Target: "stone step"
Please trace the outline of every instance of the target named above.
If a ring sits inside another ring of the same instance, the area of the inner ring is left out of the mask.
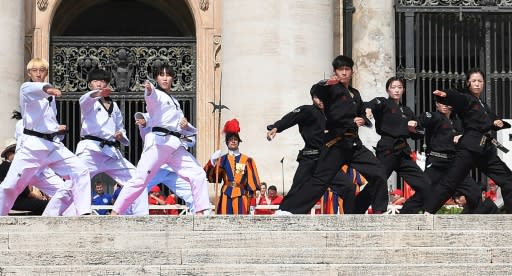
[[[512,229],[512,215],[355,215],[333,216],[322,215],[316,216],[306,215],[282,216],[189,216],[143,216],[139,217],[127,216],[110,217],[106,216],[64,217],[33,217],[29,216],[17,217],[0,217],[0,233],[39,232],[52,232],[59,233],[80,230],[80,232],[103,232],[107,230],[112,233],[139,231],[174,231],[178,232],[197,231],[391,231],[414,230],[460,230],[489,231],[508,230]]]
[[[82,265],[56,266],[4,266],[0,268],[1,275],[90,275],[94,276],[105,275],[221,275],[228,276],[251,275],[318,275],[326,276],[331,275],[409,275],[413,276],[420,275],[444,275],[448,276],[459,275],[509,275],[512,270],[512,264],[493,263],[491,264],[433,264],[427,265],[397,264],[370,265],[360,264],[316,264],[312,265],[306,264],[228,264],[178,265]]]
[[[512,231],[467,231],[457,230],[435,231],[431,230],[411,231],[315,231],[245,231],[200,231],[176,232],[171,229],[165,231],[125,232],[104,231],[98,232],[33,232],[0,233],[0,250],[19,249],[27,249],[66,250],[70,249],[95,250],[103,249],[108,250],[119,250],[123,249],[138,250],[166,250],[171,247],[175,249],[228,248],[271,248],[283,245],[287,247],[320,249],[325,248],[356,247],[369,247],[373,248],[402,246],[407,247],[461,247],[470,248],[477,247],[498,248],[512,246]]]
[[[243,264],[371,264],[401,264],[405,262],[412,264],[472,264],[511,263],[512,247],[501,248],[429,247],[414,248],[400,247],[366,248],[357,247],[325,248],[320,249],[310,248],[289,248],[284,244],[279,247],[254,249],[241,248],[229,248],[177,249],[170,247],[166,250],[133,250],[129,249],[111,250],[82,250],[78,249],[58,250],[33,249],[19,250],[0,250],[0,257],[3,264],[11,266],[35,266],[54,265],[58,266],[79,265],[164,265]]]

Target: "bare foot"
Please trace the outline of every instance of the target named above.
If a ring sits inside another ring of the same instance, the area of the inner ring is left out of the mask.
[[[119,215],[116,211],[112,210],[110,215],[112,216],[116,216]]]

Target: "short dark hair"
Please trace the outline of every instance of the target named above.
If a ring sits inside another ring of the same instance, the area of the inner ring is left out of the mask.
[[[268,187],[267,190],[272,190],[277,192],[277,190],[276,186],[272,185]]]
[[[316,96],[318,96],[318,92],[322,90],[320,89],[328,89],[327,85],[326,87],[327,81],[326,79],[322,80],[321,80],[315,84],[313,84],[310,90],[310,93],[311,97]]]
[[[87,82],[90,82],[94,80],[102,80],[106,82],[107,83],[109,83],[111,79],[111,74],[103,69],[95,68],[96,69],[92,69],[88,74],[87,78]]]
[[[153,79],[156,79],[158,75],[159,75],[165,71],[166,72],[171,75],[171,76],[174,80],[176,74],[175,73],[172,67],[167,63],[162,63],[153,68]]]
[[[353,68],[354,64],[354,61],[349,57],[343,55],[339,55],[332,61],[332,65],[334,70],[338,69],[345,66],[352,68]]]
[[[242,141],[238,133],[226,133],[225,136],[225,143],[227,144],[229,140],[233,137],[235,137],[238,141],[239,143],[242,142]]]

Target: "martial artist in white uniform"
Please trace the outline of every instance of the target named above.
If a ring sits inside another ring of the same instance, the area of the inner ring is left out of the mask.
[[[137,166],[136,179],[125,185],[114,205],[112,215],[122,213],[146,188],[149,183],[156,175],[162,165],[167,164],[179,176],[189,182],[191,186],[196,213],[202,214],[210,209],[208,189],[208,183],[205,172],[193,155],[187,151],[180,140],[182,127],[186,129],[188,125],[180,124],[184,116],[177,100],[173,98],[170,94],[173,77],[173,71],[169,65],[164,64],[154,70],[154,77],[160,87],[157,89],[147,81],[145,85],[145,94],[146,108],[151,120],[151,132],[146,135],[143,151]]]
[[[167,165],[163,165],[159,170],[154,178],[148,184],[146,193],[150,191],[152,187],[161,183],[165,185],[177,196],[185,201],[185,203],[190,212],[194,213],[195,209],[193,203],[193,198],[190,184],[182,178],[177,176],[175,172]],[[134,115],[136,123],[139,127],[139,132],[143,142],[147,133],[151,132],[149,113],[144,113],[138,112]],[[195,135],[197,131],[194,126],[187,122],[187,129],[190,131],[182,130],[181,134],[187,139],[181,139],[183,145],[187,150],[195,145]]]
[[[59,125],[56,119],[56,111],[55,97],[61,96],[61,91],[44,82],[48,72],[48,62],[41,59],[32,59],[27,66],[27,71],[33,82],[23,83],[20,89],[20,105],[23,116],[24,134],[20,139],[13,162],[5,179],[0,187],[0,215],[7,215],[16,198],[31,181],[47,167],[51,168],[54,172],[66,179],[70,180],[61,185],[48,204],[46,214],[54,216],[61,215],[74,200],[76,214],[88,214],[91,210],[91,202],[90,179],[88,170],[76,156],[63,145],[57,136],[67,128],[63,125]]]
[[[64,185],[70,185],[70,183],[63,183],[65,182],[60,176],[56,175],[54,171],[47,167],[41,172],[36,175],[30,180],[29,180],[27,185],[35,186],[36,187],[47,195],[53,197],[60,187]],[[16,124],[15,140],[17,141],[16,149],[20,147],[20,143],[24,128],[23,125],[23,121],[21,117],[21,113],[12,116],[18,120]],[[73,201],[62,215],[65,216],[74,216],[78,215],[75,207]],[[51,210],[47,207],[43,212],[42,216],[48,216],[55,213],[55,210]]]
[[[110,76],[106,71],[99,69],[93,69],[88,75],[89,88],[93,90],[81,96],[79,100],[81,113],[81,120],[82,124],[81,133],[82,140],[78,144],[76,150],[76,154],[84,163],[88,167],[91,177],[101,173],[105,173],[111,177],[117,182],[124,186],[131,179],[135,177],[135,166],[125,158],[120,150],[120,145],[129,146],[129,141],[127,137],[123,122],[123,116],[117,104],[109,97],[112,90],[106,86],[110,80]],[[129,214],[138,215],[149,215],[147,195],[142,194],[134,202]]]

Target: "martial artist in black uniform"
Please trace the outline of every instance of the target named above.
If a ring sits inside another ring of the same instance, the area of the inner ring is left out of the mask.
[[[300,198],[300,194],[295,196],[295,193],[300,193],[304,190],[297,184],[308,184],[300,181],[302,179],[309,178],[313,172],[320,154],[320,150],[324,143],[324,134],[326,118],[323,112],[323,103],[316,95],[316,89],[320,88],[320,84],[316,84],[311,87],[310,93],[313,101],[313,105],[304,105],[297,108],[280,119],[267,127],[267,139],[270,141],[275,137],[276,133],[280,133],[289,128],[298,125],[300,133],[304,141],[305,145],[303,149],[299,151],[297,158],[299,164],[293,179],[293,184],[288,193],[284,198],[286,200],[292,200],[295,198]],[[356,190],[350,178],[339,171],[330,186],[343,198],[343,209],[345,214],[349,214],[353,213],[355,202],[355,194]]]
[[[425,204],[426,212],[433,213],[437,212],[446,200],[453,194],[455,190],[468,174],[472,168],[477,167],[484,173],[495,181],[501,188],[505,208],[508,212],[512,212],[512,172],[502,160],[497,156],[496,148],[503,148],[489,132],[511,127],[510,124],[503,121],[491,112],[490,108],[480,100],[480,95],[484,88],[485,78],[483,72],[478,69],[471,69],[467,75],[467,86],[466,93],[459,93],[458,91],[448,90],[445,92],[437,90],[433,92],[439,102],[452,106],[463,122],[463,135],[457,145],[457,150],[453,165],[446,177],[437,186]]]
[[[317,90],[317,96],[324,103],[326,120],[326,135],[315,170],[311,177],[297,179],[298,183],[292,184],[301,187],[301,193],[296,193],[284,200],[280,206],[280,210],[296,214],[305,214],[310,210],[325,191],[342,166],[345,163],[358,171],[367,178],[369,185],[376,185],[377,189],[387,190],[385,171],[377,159],[362,143],[358,136],[358,127],[370,123],[366,117],[359,91],[349,86],[352,75],[353,60],[345,56],[337,56],[332,63],[336,76],[330,79]],[[388,199],[387,192],[385,197],[375,201],[376,205],[372,206],[376,213],[381,213],[387,211]]]
[[[462,123],[456,114],[452,113],[452,107],[436,102],[436,107],[437,111],[423,113],[419,118],[419,123],[425,132],[425,143],[426,147],[425,151],[427,156],[426,163],[425,174],[430,180],[434,188],[448,173],[453,164],[456,152],[456,144],[463,133]],[[470,175],[466,175],[463,181],[457,188],[458,194],[465,196],[467,202],[465,207],[466,213],[471,213],[471,211],[477,207],[480,201],[481,194],[479,186]],[[421,209],[423,200],[426,196],[417,192],[409,200],[417,209]]]
[[[381,137],[376,148],[376,155],[385,169],[386,175],[386,180],[394,170],[403,177],[414,190],[423,194],[429,192],[430,188],[430,181],[424,176],[423,172],[411,157],[411,149],[407,141],[408,138],[416,139],[422,137],[416,132],[417,122],[416,117],[410,108],[401,104],[400,100],[405,90],[403,81],[397,77],[392,77],[386,81],[386,90],[389,98],[377,97],[365,104],[367,108],[370,108],[375,119],[375,125],[376,131]],[[410,208],[408,199],[404,204],[400,212],[404,214],[415,213],[419,211],[415,208]],[[361,196],[365,195],[366,189],[362,191],[357,200],[357,204],[358,208],[367,209],[369,204],[365,205],[361,203],[366,198]]]

